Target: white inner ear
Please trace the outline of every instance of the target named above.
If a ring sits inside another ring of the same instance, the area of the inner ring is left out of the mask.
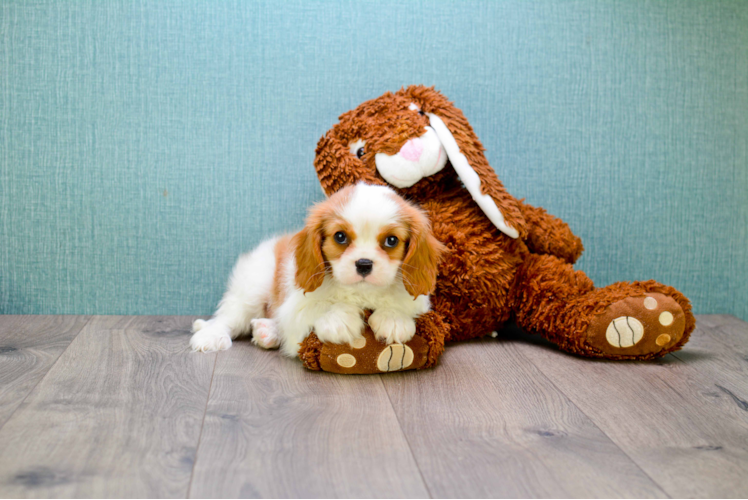
[[[479,176],[470,165],[466,157],[461,152],[452,134],[442,120],[436,115],[428,112],[431,126],[436,133],[445,150],[452,165],[462,182],[473,198],[489,219],[499,230],[508,236],[515,239],[519,237],[518,231],[507,224],[504,216],[490,196],[481,193],[480,189],[481,181]]]

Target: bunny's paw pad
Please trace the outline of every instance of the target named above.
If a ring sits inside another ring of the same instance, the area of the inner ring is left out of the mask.
[[[649,293],[644,296],[626,298],[613,303],[591,321],[587,331],[587,340],[590,345],[606,354],[617,356],[646,356],[660,352],[665,353],[679,342],[685,332],[685,315],[680,305],[669,296],[658,293]]]

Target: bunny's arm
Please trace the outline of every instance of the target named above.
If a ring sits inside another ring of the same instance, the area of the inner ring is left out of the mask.
[[[527,234],[525,241],[528,248],[532,253],[554,255],[572,264],[582,255],[583,247],[581,239],[575,235],[564,221],[550,214],[544,208],[531,206],[520,199],[520,208],[526,222]]]

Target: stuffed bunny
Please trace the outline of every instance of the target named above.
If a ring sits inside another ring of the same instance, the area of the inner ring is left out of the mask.
[[[432,311],[420,319],[417,334],[429,345],[413,368],[434,366],[446,342],[472,339],[501,329],[502,325],[513,320],[527,332],[539,334],[565,351],[583,356],[613,359],[652,359],[682,348],[696,324],[688,299],[675,289],[653,281],[621,282],[597,289],[589,277],[572,267],[583,251],[582,243],[563,221],[508,194],[484,155],[484,149],[462,112],[438,91],[422,86],[411,86],[364,103],[346,114],[319,140],[314,164],[323,190],[329,195],[343,187],[360,181],[391,186],[405,198],[420,205],[430,217],[435,235],[447,248],[432,297]],[[335,366],[320,367],[319,360],[324,347],[312,335],[300,353],[309,368],[336,371]],[[365,372],[389,371],[374,368],[375,362]],[[386,347],[377,345],[372,357]]]

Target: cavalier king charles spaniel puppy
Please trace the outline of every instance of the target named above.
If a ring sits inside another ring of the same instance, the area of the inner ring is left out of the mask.
[[[300,344],[313,330],[322,342],[350,344],[362,336],[364,309],[373,310],[368,322],[377,339],[387,343],[405,343],[415,335],[415,318],[430,310],[429,294],[435,287],[438,261],[444,247],[432,234],[427,216],[419,209],[402,199],[390,187],[359,184],[342,189],[311,209],[304,228],[296,234],[279,237],[263,242],[255,250],[240,257],[234,268],[228,287],[212,319],[195,321],[190,345],[196,351],[227,350],[238,336],[252,333],[252,342],[267,349],[280,347],[287,356],[297,356]]]

